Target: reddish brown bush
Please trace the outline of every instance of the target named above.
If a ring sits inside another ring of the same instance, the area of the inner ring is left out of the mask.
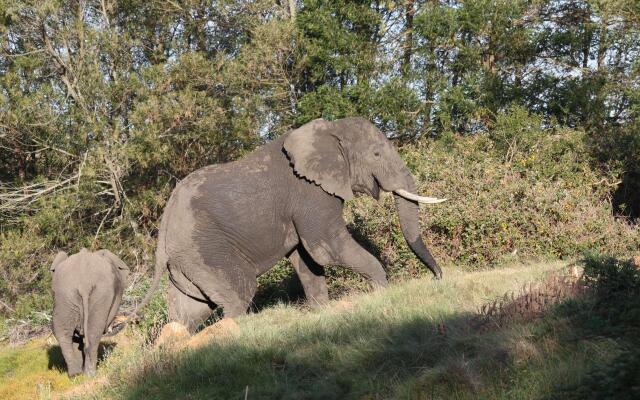
[[[539,317],[552,306],[570,298],[574,298],[584,294],[587,288],[581,281],[577,268],[573,267],[565,273],[553,273],[546,277],[542,282],[525,284],[518,293],[514,292],[508,292],[501,297],[480,307],[472,325],[481,329],[489,329],[493,327],[502,327],[516,322],[529,321]]]

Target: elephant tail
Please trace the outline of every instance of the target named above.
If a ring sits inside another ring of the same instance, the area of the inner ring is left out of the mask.
[[[82,326],[84,338],[84,343],[87,347],[87,339],[89,336],[89,295],[85,293],[85,294],[80,293],[82,301],[82,310],[83,324]]]
[[[161,225],[159,230],[156,254],[156,259],[154,271],[154,276],[151,285],[142,301],[133,312],[130,319],[137,319],[139,316],[139,312],[148,304],[159,285],[164,272],[167,270],[168,262],[168,255],[166,249],[166,222],[168,218],[164,217],[161,222]]]
[[[154,276],[152,282],[143,299],[137,306],[133,312],[125,319],[111,326],[108,332],[105,336],[113,336],[122,330],[129,322],[137,320],[141,317],[140,311],[148,304],[159,285],[164,272],[167,268],[168,264],[168,255],[166,251],[166,219],[167,221],[166,214],[162,219],[159,231],[156,254],[156,259],[154,271]]]

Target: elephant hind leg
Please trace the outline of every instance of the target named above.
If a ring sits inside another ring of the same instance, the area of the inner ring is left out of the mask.
[[[67,366],[67,371],[69,376],[72,377],[83,372],[83,354],[81,348],[80,349],[81,344],[73,341],[73,332],[57,335],[55,335],[60,346],[63,357]]]
[[[85,334],[84,339],[84,362],[83,371],[85,375],[91,376],[95,375],[97,367],[98,356],[98,352],[101,336],[102,338],[102,331],[96,332],[92,332],[89,334]]]
[[[88,316],[86,325],[84,329],[84,361],[83,372],[87,375],[91,376],[95,375],[98,359],[98,351],[101,338],[106,328],[107,322],[111,308],[107,306],[113,302],[113,298],[108,294],[100,293],[88,298]]]
[[[185,294],[171,282],[169,283],[168,298],[169,320],[178,322],[187,327],[188,331],[193,334],[199,325],[203,323],[211,314],[215,305],[203,300],[197,300]]]
[[[257,281],[254,274],[244,274],[242,268],[233,269],[234,275],[232,279],[224,279],[224,282],[217,281],[215,285],[210,282],[198,282],[198,286],[209,299],[223,309],[224,317],[233,318],[245,315],[257,289]]]
[[[209,271],[215,271],[215,273],[210,273],[209,279],[200,279],[193,282],[209,300],[222,308],[224,316],[232,318],[246,314],[250,304],[257,290],[257,282],[254,267],[247,264],[244,260],[237,259],[225,262],[226,267],[224,269],[218,268],[210,268]]]
[[[75,325],[75,321],[68,315],[74,313],[61,305],[56,304],[53,317],[53,331],[61,349],[62,354],[66,364],[68,373],[71,377],[82,373],[83,363],[83,354],[80,341],[74,341]]]
[[[170,308],[170,318],[182,323],[192,331],[210,315],[214,306],[222,307],[224,315],[228,317],[234,317],[245,314],[255,294],[257,286],[254,266],[249,265],[244,259],[227,254],[222,250],[217,254],[225,254],[224,261],[208,261],[209,266],[200,262],[194,264],[193,260],[201,257],[191,257],[191,262],[186,264],[186,257],[178,263],[175,262],[169,266],[171,277],[169,300]]]
[[[242,300],[232,301],[224,305],[222,305],[223,309],[224,316],[227,318],[235,318],[246,314],[249,307],[251,303],[253,296],[251,298]]]

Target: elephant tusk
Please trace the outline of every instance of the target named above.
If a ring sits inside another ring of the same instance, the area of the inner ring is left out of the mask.
[[[417,201],[417,202],[425,204],[433,204],[442,203],[448,199],[441,199],[437,198],[420,196],[407,191],[403,189],[399,189],[394,191],[397,194],[409,200]]]

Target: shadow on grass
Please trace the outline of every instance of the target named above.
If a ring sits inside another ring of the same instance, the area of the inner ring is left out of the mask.
[[[567,383],[558,386],[556,392],[546,398],[556,400],[609,399],[640,399],[640,300],[640,270],[632,261],[606,256],[590,255],[585,260],[584,279],[592,290],[592,296],[587,303],[569,302],[560,307],[559,314],[570,316],[573,323],[572,329],[565,341],[571,342],[585,338],[597,338],[603,342],[615,343],[618,350],[616,355],[591,367],[589,371],[577,382]]]
[[[62,353],[61,349],[59,345],[54,345],[47,348],[48,364],[48,370],[55,369],[62,373],[67,373],[67,366]],[[116,346],[116,343],[110,342],[101,342],[98,349],[98,365],[113,351]]]
[[[640,290],[640,275],[628,264],[609,259],[587,262],[585,272],[590,279],[597,279],[594,298],[569,299],[549,309],[534,319],[480,329],[474,322],[476,315],[471,313],[444,314],[415,310],[386,310],[383,305],[371,309],[327,310],[321,313],[300,314],[301,321],[291,320],[297,315],[286,312],[280,321],[262,321],[262,325],[246,326],[238,338],[218,341],[196,350],[179,353],[157,353],[141,360],[138,372],[113,377],[116,386],[109,387],[109,397],[169,399],[180,398],[199,399],[367,399],[390,398],[423,399],[456,398],[607,398],[603,394],[616,396],[610,398],[637,398],[637,379],[640,366],[638,352],[613,359],[604,351],[628,348],[631,343],[637,349],[638,301]]]
[[[437,397],[445,395],[453,388],[471,393],[479,389],[480,379],[475,372],[496,364],[503,366],[508,362],[509,354],[500,345],[502,339],[499,334],[474,332],[469,323],[472,314],[461,314],[437,322],[428,316],[414,318],[401,322],[390,321],[382,315],[355,315],[349,312],[338,312],[328,321],[319,320],[314,326],[293,324],[280,330],[279,334],[259,334],[237,341],[216,342],[198,350],[177,355],[163,354],[167,368],[148,367],[142,369],[143,373],[121,390],[119,396],[130,399],[147,398],[170,399],[178,398],[243,399],[248,391],[248,399],[318,399],[424,397],[425,392]],[[395,390],[403,386],[404,395],[399,395]]]

